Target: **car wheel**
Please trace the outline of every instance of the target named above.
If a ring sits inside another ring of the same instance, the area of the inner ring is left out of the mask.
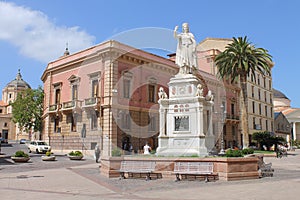
[[[36,148],[36,153],[39,154],[38,148],[37,150]]]

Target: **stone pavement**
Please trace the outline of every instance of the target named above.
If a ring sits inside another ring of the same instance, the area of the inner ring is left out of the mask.
[[[270,199],[274,200],[281,199],[296,199],[299,192],[300,182],[300,149],[294,152],[289,153],[294,154],[282,158],[266,157],[264,162],[272,162],[275,170],[274,177],[269,177],[255,180],[237,181],[225,182],[227,181],[218,181],[206,183],[202,181],[185,181],[175,182],[174,180],[156,179],[150,181],[146,181],[142,179],[130,179],[120,180],[116,178],[109,179],[102,176],[99,172],[99,165],[95,163],[66,168],[65,167],[52,169],[38,170],[14,173],[0,173],[0,193],[1,199],[20,199],[24,200],[31,199],[41,199],[46,200],[61,199],[66,200],[70,199],[79,200],[91,200],[95,199],[99,200],[128,199],[132,200],[139,199],[152,200],[161,199],[165,200],[186,199],[205,199],[256,200]]]

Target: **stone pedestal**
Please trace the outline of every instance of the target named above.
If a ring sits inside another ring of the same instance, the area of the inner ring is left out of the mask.
[[[169,81],[169,98],[162,98],[159,100],[160,110],[160,134],[158,138],[158,147],[156,151],[158,156],[207,156],[214,146],[215,138],[212,132],[212,108],[213,102],[211,97],[204,97],[201,88],[201,82],[194,74],[185,74],[179,73]]]
[[[218,180],[229,181],[240,180],[257,179],[259,178],[258,165],[258,157],[232,158],[207,158],[175,157],[163,157],[149,156],[145,157],[141,156],[123,156],[121,157],[109,157],[101,158],[101,164],[100,171],[101,175],[109,178],[113,178],[120,177],[119,169],[123,160],[138,161],[143,162],[147,161],[151,161],[155,162],[155,174],[161,174],[162,179],[168,179],[175,180],[174,167],[175,162],[212,162],[214,167],[213,166],[213,171],[218,174]]]

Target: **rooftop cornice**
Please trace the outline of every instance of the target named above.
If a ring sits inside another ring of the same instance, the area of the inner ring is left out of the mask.
[[[55,61],[53,61],[48,64],[46,69],[41,77],[41,80],[44,80],[46,76],[50,71],[57,70],[83,62],[96,57],[100,57],[101,60],[107,59],[112,61],[120,58],[127,59],[138,64],[153,63],[157,63],[169,66],[175,70],[178,69],[174,62],[166,58],[156,55],[150,53],[121,43],[113,40],[110,40],[105,42],[89,48],[67,56],[59,58]]]

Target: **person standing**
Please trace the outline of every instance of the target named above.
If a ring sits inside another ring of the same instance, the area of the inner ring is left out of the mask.
[[[100,154],[100,149],[98,143],[95,147],[95,158],[97,164],[99,162]]]
[[[148,144],[147,142],[143,148],[144,150],[144,154],[150,154],[151,148]]]

